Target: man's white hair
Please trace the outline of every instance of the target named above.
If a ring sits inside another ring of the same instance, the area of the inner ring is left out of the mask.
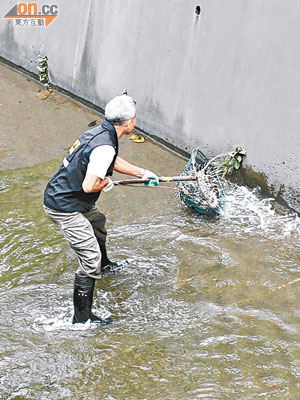
[[[136,116],[136,104],[135,100],[131,97],[125,94],[117,96],[108,102],[105,108],[105,118],[110,122],[115,125],[120,125],[124,124],[127,120]]]

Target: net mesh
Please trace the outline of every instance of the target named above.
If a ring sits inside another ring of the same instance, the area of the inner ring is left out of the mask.
[[[221,183],[215,168],[209,161],[205,155],[198,149],[194,149],[191,154],[191,156],[182,174],[184,176],[192,176],[198,178],[194,181],[181,182],[177,184],[180,200],[190,209],[198,213],[209,215],[215,215],[219,213],[221,203],[221,199],[223,195]]]

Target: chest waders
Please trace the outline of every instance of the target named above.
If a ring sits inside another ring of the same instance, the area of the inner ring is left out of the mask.
[[[82,183],[85,177],[90,155],[97,146],[111,145],[115,150],[115,155],[105,175],[112,176],[115,161],[118,154],[118,139],[114,127],[109,121],[105,120],[102,125],[86,131],[82,136],[78,138],[68,152],[60,168],[47,185],[44,196],[45,211],[52,220],[59,225],[69,243],[79,258],[81,267],[75,275],[73,296],[74,308],[73,324],[90,321],[104,325],[110,322],[111,318],[101,319],[91,312],[95,280],[101,278],[101,269],[105,272],[115,272],[118,264],[112,262],[108,259],[105,244],[105,238],[99,237],[90,230],[93,226],[93,218],[88,216],[101,192],[85,193],[82,188]],[[79,217],[86,216],[79,224],[72,220],[77,214]],[[102,214],[104,218],[103,229],[106,235],[104,224],[106,217]],[[68,221],[71,221],[66,229]],[[76,229],[80,225],[80,230]]]

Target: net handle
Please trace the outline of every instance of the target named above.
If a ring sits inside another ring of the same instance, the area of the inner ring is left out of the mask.
[[[195,176],[174,176],[168,177],[162,176],[158,178],[159,182],[164,183],[172,182],[191,181],[197,181],[198,178]],[[136,184],[141,184],[150,183],[148,182],[152,179],[150,178],[146,179],[132,179],[115,181],[113,182],[116,186]]]

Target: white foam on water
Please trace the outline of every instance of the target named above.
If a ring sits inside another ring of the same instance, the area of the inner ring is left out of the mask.
[[[287,209],[280,215],[275,208],[275,200],[272,198],[262,198],[258,188],[251,190],[241,185],[241,187],[228,183],[225,192],[224,206],[222,207],[220,215],[225,221],[233,224],[235,228],[239,225],[244,232],[249,234],[253,233],[258,234],[259,230],[263,234],[270,233],[282,237],[294,235],[300,237],[300,219],[296,213]]]
[[[86,323],[82,323],[72,324],[73,315],[68,318],[61,314],[54,318],[48,318],[45,316],[40,316],[34,320],[33,329],[37,331],[44,331],[48,332],[61,331],[84,331],[92,329],[96,329],[100,326],[95,323],[91,323],[90,319]],[[106,315],[101,315],[101,318],[107,318],[109,313]]]

